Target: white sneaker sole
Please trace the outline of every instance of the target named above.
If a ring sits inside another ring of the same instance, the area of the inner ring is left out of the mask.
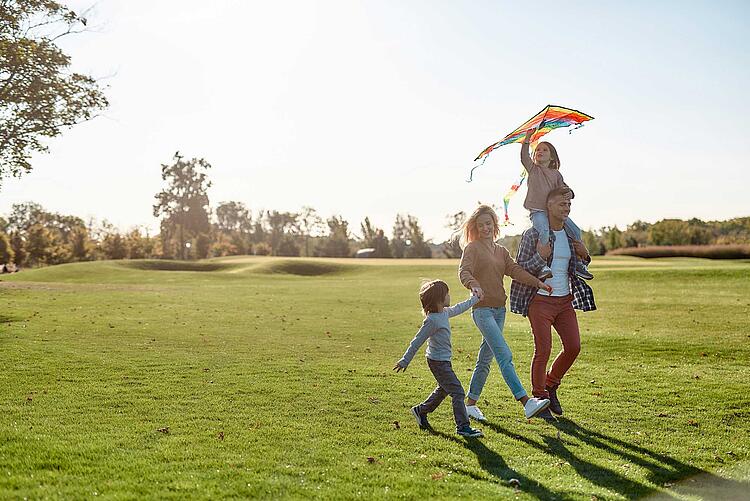
[[[529,419],[536,417],[538,414],[542,412],[548,408],[550,404],[549,400],[548,400],[544,403],[535,409],[530,415],[526,415],[526,412],[525,415],[528,420]]]
[[[473,415],[469,412],[468,407],[467,408],[467,414],[469,417],[469,418],[479,422],[485,422],[488,420],[483,415],[480,417]]]

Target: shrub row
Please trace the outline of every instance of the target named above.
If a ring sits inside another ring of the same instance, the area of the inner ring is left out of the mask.
[[[750,258],[750,245],[741,245],[695,245],[673,246],[653,246],[622,248],[617,249],[607,252],[607,255],[623,255],[647,258],[668,257],[690,257],[714,259],[737,259]]]

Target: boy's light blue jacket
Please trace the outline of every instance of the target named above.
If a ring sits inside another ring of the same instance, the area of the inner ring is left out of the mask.
[[[426,339],[429,339],[426,355],[427,358],[438,361],[450,361],[452,356],[451,343],[451,331],[449,318],[464,313],[480,300],[473,295],[470,299],[446,308],[441,313],[428,313],[425,318],[421,327],[416,334],[402,358],[398,364],[406,368]]]

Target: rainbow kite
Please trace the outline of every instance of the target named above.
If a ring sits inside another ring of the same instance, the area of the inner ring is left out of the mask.
[[[481,163],[472,167],[468,182],[472,181],[474,170],[483,164],[491,152],[503,145],[523,142],[528,131],[535,131],[531,138],[531,142],[534,146],[538,140],[553,129],[575,125],[569,132],[583,126],[583,123],[594,118],[579,111],[559,106],[549,105],[519,127],[499,141],[486,148],[475,158],[475,162],[481,159]],[[509,225],[508,206],[510,198],[519,190],[527,175],[526,169],[522,169],[519,181],[513,185],[503,199],[505,215],[503,225]]]

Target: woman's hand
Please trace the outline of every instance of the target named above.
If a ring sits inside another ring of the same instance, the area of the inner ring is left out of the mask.
[[[533,135],[535,131],[534,129],[531,129],[527,131],[524,141],[524,143],[528,143]]]
[[[406,370],[406,367],[399,364],[401,363],[397,362],[395,366],[392,368],[397,372],[402,372]]]
[[[552,288],[550,285],[546,284],[540,280],[538,283],[537,287],[540,289],[544,290],[549,294],[551,294],[553,289]]]
[[[481,287],[480,286],[476,286],[471,288],[471,290],[472,294],[478,297],[480,301],[484,298],[484,293]]]
[[[551,242],[546,245],[542,245],[541,242],[537,242],[537,251],[542,258],[546,260],[552,255],[552,246]]]

